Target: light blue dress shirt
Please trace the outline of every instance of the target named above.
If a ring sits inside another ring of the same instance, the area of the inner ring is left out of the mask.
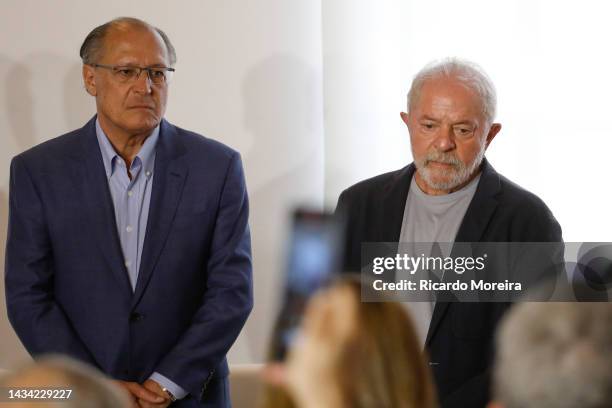
[[[135,289],[140,266],[149,211],[153,179],[155,156],[155,150],[159,135],[159,126],[157,126],[147,138],[132,162],[129,171],[132,177],[129,177],[125,161],[118,155],[96,119],[96,133],[102,156],[113,204],[118,233],[128,275],[132,290]],[[149,377],[168,390],[178,399],[185,397],[188,392],[161,374],[155,372]]]

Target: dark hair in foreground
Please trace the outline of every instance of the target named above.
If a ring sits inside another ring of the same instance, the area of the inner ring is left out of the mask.
[[[82,60],[83,64],[93,64],[98,62],[102,55],[104,47],[104,40],[110,29],[124,29],[132,27],[136,27],[153,30],[159,34],[163,41],[167,50],[170,64],[172,67],[176,62],[176,52],[168,36],[160,29],[140,19],[128,17],[119,17],[101,25],[93,29],[87,36],[81,46],[79,54]]]

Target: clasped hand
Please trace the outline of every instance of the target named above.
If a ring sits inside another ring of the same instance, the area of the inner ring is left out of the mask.
[[[120,381],[116,381],[122,388],[128,392],[131,399],[133,408],[165,408],[169,406],[171,402],[170,398],[158,383],[148,378],[142,385],[136,382]]]

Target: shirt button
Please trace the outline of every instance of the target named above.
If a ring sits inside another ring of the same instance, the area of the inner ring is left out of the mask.
[[[134,312],[130,314],[129,320],[132,322],[137,322],[142,320],[146,317],[144,315],[136,312]]]
[[[145,177],[150,177],[151,175],[151,171],[146,171],[145,175],[147,176]]]
[[[127,260],[126,262],[125,260],[125,265],[126,267],[130,267],[131,265],[131,261]]]
[[[128,233],[132,232],[133,229],[131,225],[130,227],[129,224],[126,228],[126,230]]]
[[[133,195],[133,191],[131,190],[130,189],[127,193],[128,197],[131,197]]]

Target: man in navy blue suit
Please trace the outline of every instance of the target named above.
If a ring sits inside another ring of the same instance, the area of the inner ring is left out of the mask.
[[[164,32],[140,20],[120,17],[91,31],[81,48],[85,89],[96,99],[97,114],[84,127],[37,146],[15,157],[11,162],[9,223],[6,258],[6,295],[9,318],[24,346],[34,356],[47,353],[62,353],[92,364],[120,383],[132,396],[134,406],[147,407],[230,407],[226,354],[244,325],[253,305],[252,272],[247,195],[240,155],[224,145],[173,125],[164,120],[168,88],[176,58],[174,49]]]

